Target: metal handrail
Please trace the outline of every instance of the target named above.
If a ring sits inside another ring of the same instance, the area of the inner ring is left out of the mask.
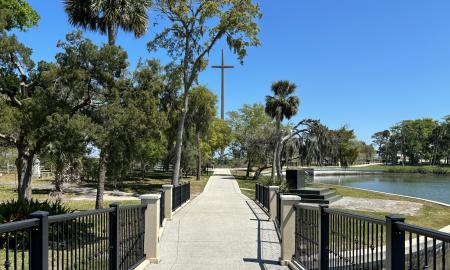
[[[450,234],[448,233],[443,232],[431,229],[418,226],[401,222],[395,222],[396,227],[400,230],[405,232],[414,233],[419,235],[428,237],[445,242],[449,242],[450,244]]]
[[[49,224],[52,224],[58,222],[74,219],[78,218],[83,217],[101,214],[104,213],[109,213],[114,211],[114,208],[101,208],[103,209],[90,210],[82,211],[71,213],[56,215],[49,216],[48,219]]]
[[[39,225],[39,219],[35,218],[31,218],[33,219],[28,219],[19,221],[9,222],[11,223],[0,224],[0,233],[6,233],[24,229],[35,227]]]
[[[363,215],[347,211],[338,209],[329,208],[325,208],[324,211],[330,214],[338,215],[340,216],[358,219],[362,221],[366,221],[372,223],[382,225],[386,225],[386,220],[374,217]]]
[[[120,206],[120,209],[132,209],[147,208],[147,204],[137,204],[135,205],[128,205]]]

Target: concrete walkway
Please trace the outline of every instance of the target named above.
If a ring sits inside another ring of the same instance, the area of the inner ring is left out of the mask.
[[[184,270],[243,269],[247,270],[276,269],[289,269],[278,265],[278,260],[280,253],[280,247],[278,238],[272,221],[268,221],[267,215],[252,201],[240,193],[238,185],[234,178],[227,169],[216,169],[214,174],[210,179],[203,193],[175,214],[172,221],[167,222],[161,241],[161,263],[150,265],[145,269],[150,270],[157,269]]]

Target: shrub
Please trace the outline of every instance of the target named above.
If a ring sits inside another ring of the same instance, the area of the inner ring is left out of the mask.
[[[44,211],[49,212],[49,215],[55,215],[69,213],[74,212],[70,208],[63,204],[60,200],[54,201],[50,201],[46,200],[41,202],[37,200],[22,200],[18,201],[14,200],[4,202],[0,203],[0,224],[24,219],[28,218],[30,214],[36,211]]]
[[[22,200],[20,201],[12,200],[4,202],[0,203],[0,224],[10,222],[21,220],[29,218],[30,214],[36,211],[44,211],[49,212],[49,215],[56,215],[74,212],[70,208],[66,206],[59,200],[55,201],[43,201],[41,202],[37,200]],[[19,231],[14,234],[8,237],[8,234],[0,234],[0,248],[4,248],[8,241],[10,246],[15,246],[25,249],[29,248],[29,234],[23,231]]]

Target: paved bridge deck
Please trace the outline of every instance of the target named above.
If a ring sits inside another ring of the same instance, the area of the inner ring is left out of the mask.
[[[241,194],[237,183],[228,169],[217,169],[209,181],[203,193],[175,214],[172,221],[167,222],[161,240],[161,263],[150,265],[145,269],[149,270],[158,269],[182,270],[194,269],[198,270],[207,269],[243,269],[247,270],[276,269],[289,269],[278,265],[278,260],[280,253],[280,243],[273,222],[268,220],[267,215],[251,200]]]

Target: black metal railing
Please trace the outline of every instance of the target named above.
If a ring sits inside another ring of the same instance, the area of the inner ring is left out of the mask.
[[[357,214],[335,209],[331,209],[326,206],[316,206],[301,204],[296,205],[295,252],[293,260],[305,269],[386,269],[390,270],[405,269],[415,270],[424,269],[446,270],[450,269],[450,234],[404,223],[404,218],[393,215],[382,219]]]
[[[135,205],[120,207],[118,211],[120,228],[119,229],[119,265],[118,269],[124,270],[133,269],[145,259],[144,246],[145,224],[145,215],[146,205]]]
[[[31,237],[35,231],[39,229],[39,219],[35,218],[22,221],[11,222],[0,226],[0,263],[1,261],[0,269],[31,269],[32,261],[30,254],[32,247]]]
[[[307,269],[318,269],[319,261],[319,215],[319,210],[315,207],[311,207],[305,206],[296,208],[295,245],[295,250],[294,259],[300,264]]]
[[[163,227],[163,225],[165,217],[165,191],[163,190],[159,193],[161,194],[160,203],[160,227]]]
[[[137,205],[120,207],[116,203],[109,208],[50,216],[45,212],[39,211],[32,214],[29,219],[0,225],[0,258],[1,262],[0,269],[30,269],[34,270],[61,269],[132,269],[145,259],[144,248],[145,213],[146,205]]]
[[[267,211],[270,211],[270,200],[269,195],[270,197],[269,188],[270,187],[257,183],[255,185],[255,197],[256,201],[260,203]]]
[[[280,226],[281,222],[281,193],[280,191],[276,191],[276,218],[275,222],[278,227]]]
[[[104,269],[109,265],[109,247],[110,243],[109,238],[109,215],[115,210],[112,208],[103,209],[51,216],[48,219],[48,235],[49,249],[48,253],[49,259],[49,269],[89,269],[93,268]]]
[[[346,212],[334,209],[324,208],[322,218],[328,215],[329,225],[328,253],[329,257],[329,268],[374,269],[384,269],[385,251],[385,240],[386,220]]]
[[[172,192],[173,192],[172,197],[172,211],[176,210],[178,208],[183,204],[190,199],[190,183],[185,183],[177,186],[174,186]]]
[[[400,222],[395,222],[395,229],[403,240],[405,244],[401,247],[399,252],[405,253],[403,265],[404,269],[450,269],[450,234],[424,228]]]

